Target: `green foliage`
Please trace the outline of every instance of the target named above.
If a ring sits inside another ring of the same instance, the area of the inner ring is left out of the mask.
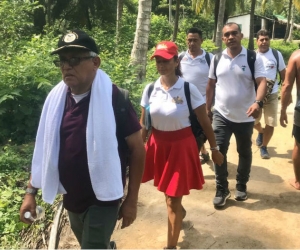
[[[162,15],[158,15],[152,14],[151,19],[151,27],[149,37],[149,41],[148,45],[150,49],[151,48],[155,47],[158,42],[165,40],[171,40],[172,35],[173,31],[173,26],[171,26],[169,22],[167,17]]]
[[[0,152],[0,190],[1,188],[0,197],[0,236],[1,248],[7,248],[16,247],[19,237],[19,232],[24,228],[24,224],[19,221],[19,210],[22,202],[22,198],[24,191],[25,183],[29,180],[28,168],[31,157],[33,147],[30,145],[25,145],[23,146],[4,146]]]
[[[0,23],[1,21],[0,29],[0,33],[3,39],[1,39],[0,44],[0,54],[8,55],[9,57],[10,52],[17,51],[20,47],[19,41],[28,39],[32,35],[33,31],[33,24],[31,18],[31,16],[35,8],[37,8],[37,4],[33,1],[23,0],[16,0],[12,1],[4,0],[0,2]]]
[[[29,168],[33,150],[33,144],[26,144],[19,146],[11,145],[7,145],[2,148],[0,152],[0,190],[1,188],[0,197],[0,241],[1,243],[0,248],[3,249],[20,248],[23,241],[20,233],[27,230],[28,226],[21,222],[19,218],[19,210],[22,203],[25,188],[29,179]],[[52,216],[50,206],[42,202],[40,198],[37,198],[37,203],[42,205],[46,209],[47,213],[46,217],[43,222],[33,226],[35,230],[41,230],[49,223]]]
[[[292,31],[294,32],[292,33],[293,35],[292,34],[293,39],[298,40],[300,40],[300,30],[297,29]]]
[[[53,36],[51,33],[46,36],[33,36],[31,40],[22,40],[18,42],[18,51],[10,51],[10,55],[4,56],[0,62],[1,71],[0,72],[1,85],[0,96],[0,143],[4,143],[11,139],[15,143],[22,143],[31,140],[35,135],[42,105],[46,96],[53,84],[58,82],[60,73],[54,66],[51,59],[54,59],[49,56],[50,50],[54,46],[53,41]]]

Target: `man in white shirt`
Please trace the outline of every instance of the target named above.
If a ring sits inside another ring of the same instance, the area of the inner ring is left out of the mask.
[[[208,75],[210,63],[211,59],[213,55],[205,51],[201,46],[203,41],[202,36],[202,31],[195,27],[193,27],[186,31],[187,36],[186,39],[188,50],[180,54],[179,57],[181,60],[181,70],[185,81],[192,83],[196,86],[205,99],[206,97],[206,88],[208,80]],[[202,148],[197,141],[201,154],[201,165],[209,161],[210,157],[204,145],[203,144]]]
[[[270,157],[267,148],[267,146],[273,135],[274,129],[277,125],[278,94],[279,84],[278,80],[276,78],[278,70],[283,82],[285,78],[285,70],[286,66],[281,53],[270,48],[270,37],[268,31],[263,29],[257,32],[257,43],[258,47],[257,56],[262,58],[264,66],[266,73],[266,78],[271,80],[275,82],[273,88],[270,88],[270,95],[264,103],[263,108],[260,113],[259,117],[256,119],[254,128],[259,132],[256,141],[256,145],[260,147],[260,154],[263,159],[269,159]],[[265,126],[266,127],[262,127],[260,121],[263,113],[264,114]],[[274,53],[277,53],[278,61],[277,60]]]
[[[248,57],[254,59],[255,53],[251,53],[240,44],[243,37],[240,27],[235,23],[228,23],[224,25],[222,32],[222,39],[227,48],[219,55],[214,56],[210,66],[209,77],[206,94],[206,106],[208,115],[213,121],[213,127],[215,134],[217,143],[224,157],[224,161],[222,165],[215,164],[216,184],[216,195],[213,201],[214,205],[219,207],[225,205],[227,200],[230,196],[227,178],[228,176],[226,155],[228,150],[231,135],[234,134],[237,142],[237,151],[239,155],[239,159],[236,178],[237,182],[236,186],[235,199],[242,201],[247,199],[247,185],[251,168],[252,160],[252,137],[254,121],[258,116],[267,88],[265,74],[262,59],[258,58],[252,61],[254,72],[254,77],[248,63]],[[221,56],[216,68],[216,70],[214,65],[218,56]],[[257,86],[257,91],[255,91],[256,87],[253,78],[255,78]],[[212,110],[213,100],[215,102],[213,112]]]

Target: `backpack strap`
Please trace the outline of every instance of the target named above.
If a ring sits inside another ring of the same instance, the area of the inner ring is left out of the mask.
[[[274,49],[272,49],[272,52],[276,60],[277,64],[277,72],[279,72],[279,60],[278,51]]]
[[[179,61],[183,60],[182,59],[185,55],[185,51],[181,52],[178,56]]]
[[[151,83],[148,89],[147,96],[148,94],[148,99],[149,99],[154,88],[154,86],[155,82]]]
[[[210,68],[211,59],[210,58],[210,54],[206,52],[205,57],[207,63]]]
[[[189,85],[189,82],[184,82],[184,89],[185,95],[187,102],[188,108],[191,115],[193,111],[191,104],[190,91]]]
[[[247,49],[247,62],[251,72],[253,81],[254,81],[255,88],[255,92],[257,90],[257,86],[254,73],[255,70],[254,67],[256,59],[256,52],[251,50]]]
[[[222,52],[218,52],[220,53],[215,54],[214,59],[214,74],[216,78],[217,81],[217,77],[216,72],[217,66],[222,56]]]
[[[120,134],[120,130],[119,128],[125,124],[126,124],[128,115],[127,114],[129,103],[129,92],[128,90],[117,87],[118,89],[117,99],[116,101],[115,112],[116,118],[117,136],[123,136]]]
[[[279,73],[279,79],[280,77],[279,82],[278,84],[280,85],[282,81],[281,75],[279,69],[279,58],[278,51],[274,49],[272,49],[272,52],[276,60],[277,64],[277,73]]]

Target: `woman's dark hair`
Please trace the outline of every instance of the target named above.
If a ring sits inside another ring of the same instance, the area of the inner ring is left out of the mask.
[[[181,77],[182,77],[181,67],[180,60],[179,61],[178,65],[175,69],[175,74]],[[174,55],[176,56],[173,57],[174,61],[178,60],[178,56]]]

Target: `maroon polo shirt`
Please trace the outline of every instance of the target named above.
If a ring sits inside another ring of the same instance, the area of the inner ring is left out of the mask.
[[[97,199],[92,188],[87,159],[86,140],[86,129],[90,98],[90,94],[77,103],[74,100],[69,89],[67,93],[64,112],[60,129],[59,171],[60,181],[68,193],[63,196],[64,207],[71,212],[80,213],[84,212],[90,205],[109,206],[117,205],[121,200],[107,201],[101,201]],[[117,139],[119,144],[118,148],[122,171],[122,178],[124,183],[127,163],[127,149],[124,145],[124,138],[140,130],[141,128],[135,112],[130,102],[128,108],[126,124],[117,124],[117,129],[118,133]],[[117,102],[118,88],[114,84],[113,87],[112,102],[114,111],[115,113]]]

